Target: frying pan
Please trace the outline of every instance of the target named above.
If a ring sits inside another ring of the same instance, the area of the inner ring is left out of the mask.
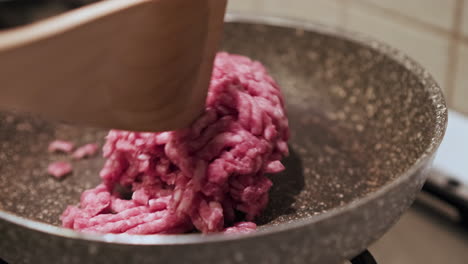
[[[447,120],[445,103],[441,90],[426,70],[400,52],[381,43],[360,35],[307,23],[276,18],[239,15],[228,15],[222,49],[245,55],[264,63],[281,86],[285,95],[292,134],[290,142],[291,155],[284,162],[287,169],[282,173],[270,176],[274,183],[268,208],[257,221],[261,227],[253,234],[235,235],[212,234],[156,235],[143,236],[83,234],[60,227],[59,216],[67,205],[77,203],[81,192],[99,183],[98,172],[104,162],[101,157],[74,163],[74,174],[60,181],[45,174],[47,163],[62,157],[47,155],[47,144],[54,138],[66,139],[81,143],[97,141],[102,143],[105,131],[47,122],[36,117],[3,112],[0,117],[0,257],[11,263],[220,263],[339,263],[356,255],[385,233],[411,204],[425,180],[427,170],[443,137]]]

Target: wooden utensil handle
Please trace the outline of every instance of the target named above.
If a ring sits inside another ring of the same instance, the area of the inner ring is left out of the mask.
[[[97,3],[34,24],[0,33],[0,107],[38,113],[50,118],[98,126],[124,129],[152,131],[172,129],[187,125],[202,111],[214,57],[221,33],[226,0],[111,0]]]

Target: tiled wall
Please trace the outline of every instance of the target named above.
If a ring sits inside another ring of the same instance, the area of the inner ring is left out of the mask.
[[[228,10],[233,11],[255,13],[305,19],[335,26],[343,27],[356,31],[360,31],[384,41],[404,51],[422,64],[429,70],[444,89],[449,106],[468,115],[468,0],[230,0]]]

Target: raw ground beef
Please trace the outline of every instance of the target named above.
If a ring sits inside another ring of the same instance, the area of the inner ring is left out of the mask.
[[[113,130],[108,133],[103,151],[106,162],[100,173],[102,181],[96,188],[83,192],[79,206],[69,206],[61,217],[63,226],[86,232],[144,234],[184,233],[195,229],[205,233],[215,232],[240,233],[255,230],[256,226],[253,222],[235,222],[244,220],[251,221],[267,206],[268,192],[272,184],[264,173],[275,173],[285,169],[280,161],[288,152],[287,141],[289,136],[288,121],[285,114],[283,98],[278,87],[262,65],[242,56],[219,53],[216,58],[204,114],[187,129],[177,131],[157,133],[144,133]]]
[[[71,163],[64,161],[56,161],[58,162],[53,162],[48,165],[47,170],[48,174],[55,176],[56,178],[60,178],[72,172],[73,169]],[[93,143],[89,143],[80,147],[74,151],[71,155],[72,158],[77,160],[92,156],[96,154],[98,150],[98,145]],[[70,154],[73,150],[75,145],[71,142],[62,140],[54,140],[49,144],[48,149],[49,153],[62,152]]]
[[[255,223],[251,222],[240,222],[235,224],[231,227],[225,228],[223,232],[226,234],[234,234],[245,233],[249,233],[256,230],[257,225]]]
[[[80,147],[73,152],[72,157],[74,159],[82,159],[88,157],[94,156],[97,153],[98,149],[98,145],[93,143],[89,143]]]
[[[70,163],[62,161],[56,161],[58,162],[54,162],[48,165],[47,172],[51,175],[57,178],[61,178],[66,175],[72,172],[72,167]]]
[[[72,142],[61,140],[55,140],[51,142],[48,147],[48,151],[52,153],[55,152],[60,152],[69,153],[74,149],[74,145]]]

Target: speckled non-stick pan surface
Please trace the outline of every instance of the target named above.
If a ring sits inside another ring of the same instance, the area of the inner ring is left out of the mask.
[[[281,86],[285,95],[292,134],[290,142],[291,156],[285,160],[286,172],[271,176],[274,183],[268,208],[258,220],[261,226],[257,233],[238,237],[219,235],[204,236],[197,234],[170,236],[148,236],[84,235],[60,228],[59,216],[66,206],[77,202],[82,191],[99,183],[98,172],[104,162],[101,157],[74,162],[74,173],[60,181],[45,174],[48,163],[64,157],[47,154],[47,144],[56,137],[82,143],[96,141],[102,143],[106,131],[49,123],[38,118],[8,113],[0,113],[0,257],[13,263],[335,263],[357,254],[386,231],[411,203],[425,179],[424,169],[429,165],[445,131],[446,121],[445,103],[440,89],[426,71],[397,51],[369,39],[340,31],[287,20],[231,16],[230,20],[236,21],[227,24],[222,49],[231,52],[246,55],[264,63]]]

